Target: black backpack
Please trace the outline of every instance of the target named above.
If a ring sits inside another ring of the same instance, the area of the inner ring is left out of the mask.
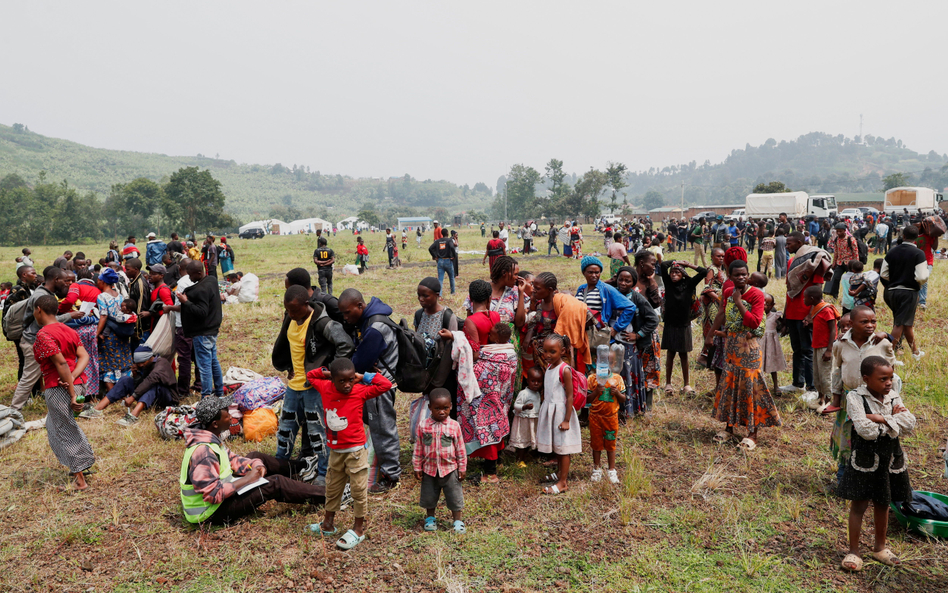
[[[722,224],[718,224],[715,233],[715,239],[714,239],[716,243],[722,243],[726,241],[728,236],[728,227]]]
[[[423,336],[407,326],[406,320],[402,319],[400,323],[396,325],[387,315],[374,315],[367,320],[367,327],[378,320],[391,327],[396,338],[398,351],[398,360],[397,369],[393,370],[380,360],[381,364],[393,377],[397,387],[400,391],[407,393],[422,393],[428,385],[430,379],[427,367],[427,351]]]

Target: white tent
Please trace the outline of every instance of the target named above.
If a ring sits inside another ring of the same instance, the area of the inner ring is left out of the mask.
[[[262,228],[265,232],[270,233],[272,230],[273,225],[277,225],[281,229],[286,226],[287,223],[277,219],[267,219],[265,220],[254,221],[239,227],[239,232],[243,232],[248,229],[257,228]]]
[[[319,218],[310,218],[293,221],[285,225],[281,225],[281,234],[315,233],[318,228],[326,232],[331,232],[332,228],[332,223]]]
[[[352,230],[353,226],[359,219],[355,216],[351,216],[340,221],[336,224],[337,229],[343,229]]]

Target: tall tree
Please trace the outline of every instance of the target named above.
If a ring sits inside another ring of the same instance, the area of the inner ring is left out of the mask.
[[[663,194],[662,193],[652,190],[646,193],[643,199],[643,205],[646,210],[651,210],[663,207],[665,202]]]
[[[754,187],[753,193],[761,193],[765,194],[770,193],[785,193],[793,191],[782,182],[777,181],[773,181],[768,184],[761,183]]]
[[[536,204],[535,186],[540,182],[540,173],[531,167],[520,164],[516,164],[511,168],[506,184],[508,217],[513,220],[519,220],[529,218],[535,214]]]
[[[229,222],[233,219],[223,216],[223,209],[226,199],[221,189],[221,183],[212,176],[208,169],[202,171],[197,167],[184,167],[172,174],[168,183],[163,187],[165,198],[164,209],[170,225],[186,228],[195,238],[197,229],[205,231],[215,228],[223,222]]]
[[[887,191],[894,188],[908,186],[911,179],[911,174],[901,173],[894,173],[887,176],[883,177],[883,191]]]
[[[563,160],[552,159],[546,164],[544,177],[550,184],[550,193],[547,200],[543,203],[540,214],[548,216],[557,213],[562,213],[570,194],[570,187],[566,180],[567,176],[563,168]]]
[[[559,213],[567,217],[583,216],[590,217],[598,216],[602,207],[600,199],[604,188],[608,183],[607,173],[591,168],[576,183]]]
[[[621,163],[610,162],[607,167],[606,174],[608,178],[608,185],[612,188],[610,199],[611,208],[613,213],[616,211],[616,207],[618,194],[623,188],[627,187],[625,176],[628,170],[627,166]]]

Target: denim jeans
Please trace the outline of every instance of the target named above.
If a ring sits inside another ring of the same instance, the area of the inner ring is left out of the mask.
[[[195,357],[201,378],[201,394],[203,398],[212,394],[219,397],[223,397],[223,377],[217,354],[217,336],[196,336],[192,338]]]
[[[455,279],[453,263],[451,259],[440,258],[437,260],[438,276],[438,280],[442,287],[441,291],[441,295],[443,295],[444,283],[444,275],[447,274],[450,279],[450,286],[451,294],[455,294]]]
[[[552,250],[556,250],[558,255],[560,255],[560,250],[557,244],[555,243],[549,243],[548,246],[548,255],[550,255],[552,251]]]
[[[311,388],[299,391],[287,387],[284,397],[283,406],[278,428],[276,459],[289,459],[292,455],[297,434],[301,426],[305,427],[302,433],[301,440],[300,458],[310,457],[315,454],[319,456],[318,467],[318,475],[325,475],[328,462],[328,454],[325,448],[326,436],[321,395],[316,389]]]
[[[928,281],[922,285],[920,289],[919,295],[918,306],[925,306],[927,302]],[[933,265],[928,265],[929,277],[933,269]]]
[[[813,390],[813,351],[811,343],[811,332],[809,327],[804,325],[803,320],[787,320],[792,350],[792,367],[793,385],[797,387],[804,387],[808,390]]]

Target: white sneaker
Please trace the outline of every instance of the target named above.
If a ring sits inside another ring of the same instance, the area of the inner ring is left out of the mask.
[[[613,484],[619,484],[619,479],[617,474],[617,470],[612,469],[614,470],[608,470],[607,473],[609,481]]]
[[[603,476],[603,472],[601,468],[594,468],[590,478],[591,482],[600,482]]]
[[[925,356],[925,352],[924,351],[920,351],[917,353],[913,353],[913,357],[916,361],[920,361],[921,358]]]

